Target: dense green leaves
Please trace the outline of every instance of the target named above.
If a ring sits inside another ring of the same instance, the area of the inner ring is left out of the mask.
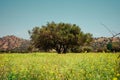
[[[68,50],[69,48],[69,50],[73,48],[74,46],[78,46],[87,45],[92,41],[92,35],[89,33],[86,34],[81,31],[80,27],[75,24],[63,23],[56,23],[52,22],[50,23],[46,23],[48,24],[41,27],[34,27],[31,32],[30,30],[29,33],[31,37],[32,43],[34,46],[35,47],[39,49],[45,50],[46,51],[50,51],[48,50],[54,49],[59,53],[66,53]]]

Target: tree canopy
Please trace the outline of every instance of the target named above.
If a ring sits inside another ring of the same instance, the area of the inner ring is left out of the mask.
[[[39,50],[43,49],[42,50],[48,51],[52,49],[54,49],[59,53],[65,53],[69,50],[70,50],[76,46],[80,46],[87,45],[92,41],[92,34],[88,33],[83,33],[83,31],[81,31],[80,27],[75,24],[63,23],[62,22],[60,23],[50,22],[52,23],[47,23],[47,24],[40,27],[35,27],[30,31],[29,32],[32,43],[33,46],[34,44],[34,47],[39,49]]]

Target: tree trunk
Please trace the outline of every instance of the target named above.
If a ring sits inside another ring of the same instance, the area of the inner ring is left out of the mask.
[[[67,46],[65,45],[60,45],[60,44],[56,46],[56,52],[57,50],[58,54],[62,54],[62,53],[66,54],[67,50]]]
[[[58,54],[61,54],[61,48],[60,44],[57,44],[56,46],[56,50]]]
[[[67,46],[65,45],[63,45],[63,49],[64,47],[63,52],[65,55],[67,51]]]

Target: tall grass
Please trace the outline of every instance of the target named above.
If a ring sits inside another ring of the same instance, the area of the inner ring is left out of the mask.
[[[90,53],[72,54],[63,54],[47,53],[49,54],[43,53],[33,53],[29,54],[0,54],[0,80],[109,80],[120,79],[120,73],[118,72],[119,66],[117,63],[118,63],[118,57],[119,53],[115,54],[107,53],[106,54],[104,53],[98,54],[100,53]]]

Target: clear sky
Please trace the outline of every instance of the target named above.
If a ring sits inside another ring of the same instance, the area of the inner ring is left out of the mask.
[[[38,26],[44,25],[48,22],[52,22],[53,21],[58,23],[59,22],[63,22],[67,23],[76,24],[81,28],[83,32],[87,33],[92,33],[94,37],[108,37],[112,36],[108,31],[107,29],[103,27],[100,23],[104,23],[107,27],[109,27],[111,31],[118,33],[120,32],[120,0],[0,0],[0,37],[2,37],[8,35],[14,35],[22,38],[29,39],[29,37],[28,30],[32,30],[33,27]]]

